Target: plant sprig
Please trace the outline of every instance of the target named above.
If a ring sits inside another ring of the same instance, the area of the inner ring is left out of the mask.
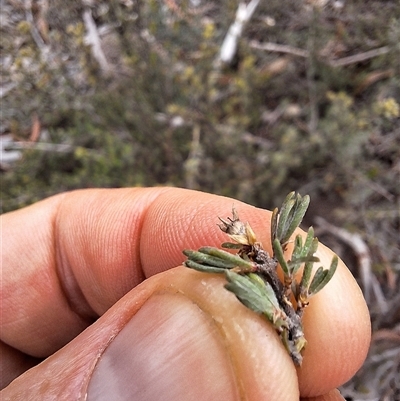
[[[315,256],[318,246],[318,239],[314,237],[314,230],[310,226],[305,240],[298,234],[294,239],[294,245],[290,258],[285,257],[285,252],[294,232],[301,222],[307,210],[310,200],[309,196],[302,197],[292,191],[286,198],[280,210],[277,208],[273,211],[271,219],[271,243],[273,251],[272,258],[263,248],[249,224],[240,221],[236,209],[232,209],[232,218],[222,219],[219,227],[234,241],[221,244],[224,249],[237,249],[237,254],[213,247],[203,247],[198,250],[183,250],[188,259],[183,263],[187,267],[204,272],[213,273],[224,273],[228,282],[224,287],[233,293],[247,307],[255,312],[264,316],[272,323],[296,365],[302,364],[302,354],[307,342],[304,336],[301,318],[310,298],[324,288],[334,275],[339,259],[334,255],[329,270],[319,266],[312,278],[313,265],[320,260]],[[277,272],[278,265],[282,269],[284,276],[283,283],[279,278]],[[295,307],[290,300],[293,295],[296,302]],[[298,272],[303,267],[300,281],[298,277]]]

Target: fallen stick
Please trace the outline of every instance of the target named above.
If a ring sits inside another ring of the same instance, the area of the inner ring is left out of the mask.
[[[370,300],[370,296],[371,288],[373,288],[371,262],[371,258],[368,246],[359,234],[350,232],[342,228],[337,227],[329,223],[321,217],[317,216],[314,220],[324,232],[334,235],[351,248],[356,256],[358,261],[358,266],[365,297],[367,304]]]

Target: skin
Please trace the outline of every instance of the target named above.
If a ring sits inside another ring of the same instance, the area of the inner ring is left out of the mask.
[[[295,400],[334,401],[343,399],[335,388],[349,379],[364,361],[369,346],[371,329],[367,307],[355,280],[342,262],[330,283],[313,298],[304,316],[305,334],[308,342],[302,367],[296,369],[269,323],[240,304],[233,295],[224,290],[224,277],[196,272],[179,266],[185,259],[181,252],[184,248],[196,249],[204,245],[218,246],[228,238],[216,226],[217,216],[228,217],[234,203],[242,221],[249,221],[258,238],[268,251],[270,212],[226,198],[194,191],[171,188],[137,188],[133,189],[96,189],[76,191],[55,196],[23,209],[2,216],[1,335],[1,361],[2,399],[94,399],[122,387],[129,393],[130,380],[141,385],[147,396],[140,399],[183,399],[191,391],[199,400],[214,399],[222,393],[227,400]],[[321,244],[317,252],[323,266],[329,266],[333,253]],[[163,362],[149,371],[139,368],[149,360]],[[176,394],[184,383],[191,383],[184,395]],[[119,355],[116,367],[112,367],[113,355]],[[126,384],[121,385],[127,371]]]

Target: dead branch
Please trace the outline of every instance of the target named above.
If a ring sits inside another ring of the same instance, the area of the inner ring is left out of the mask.
[[[329,60],[327,63],[333,67],[340,67],[349,65],[361,62],[382,55],[387,54],[390,50],[391,49],[387,46],[383,46],[383,47],[375,49],[362,53],[357,54],[352,56],[341,58],[337,60]]]
[[[389,329],[381,329],[373,333],[372,337],[372,341],[377,341],[384,340],[396,342],[400,343],[400,332],[395,330]]]
[[[47,50],[47,46],[35,26],[34,20],[32,12],[32,0],[25,0],[25,17],[30,26],[30,31],[33,39],[38,47],[42,53]]]
[[[250,19],[258,5],[261,0],[251,0],[248,4],[240,2],[236,13],[236,17],[233,23],[230,27],[226,35],[221,47],[220,52],[216,60],[216,65],[225,64],[230,64],[235,56],[237,50],[237,46],[245,25]]]
[[[18,141],[20,142],[15,142],[7,146],[6,150],[19,150],[32,149],[49,152],[65,153],[69,153],[74,151],[75,147],[68,144],[56,144],[40,142],[36,142]]]
[[[14,144],[12,135],[0,135],[0,169],[4,171],[8,170],[10,168],[11,164],[19,160],[22,156],[21,152],[10,147]]]
[[[366,301],[370,302],[370,296],[371,288],[374,288],[372,281],[371,256],[367,245],[359,234],[355,233],[351,233],[344,229],[334,226],[321,217],[315,217],[315,221],[324,232],[334,235],[346,244],[352,249],[358,260],[359,273],[360,275]]]
[[[376,57],[386,54],[391,50],[387,45],[382,47],[365,52],[342,58],[335,60],[320,60],[335,68],[349,65],[361,62]],[[249,46],[252,48],[271,52],[284,53],[304,58],[308,58],[310,55],[309,51],[302,49],[286,45],[282,45],[275,43],[269,42],[265,43],[261,43],[253,40],[254,41],[250,41]]]
[[[50,51],[50,46],[46,44],[41,35],[39,31],[36,27],[32,11],[32,0],[25,0],[25,17],[30,27],[30,32],[33,39],[37,46],[40,51],[41,59],[46,63],[52,61],[53,57]]]
[[[250,47],[253,48],[266,51],[273,52],[289,54],[305,58],[309,58],[309,52],[306,50],[301,49],[286,45],[282,45],[275,43],[269,42],[263,43],[257,42],[259,41],[252,40],[249,44]]]
[[[110,73],[110,67],[108,62],[103,51],[99,34],[94,19],[93,21],[92,13],[90,9],[86,9],[83,13],[83,19],[84,23],[87,33],[85,37],[86,43],[91,46],[93,56],[100,66],[101,70],[105,73]]]

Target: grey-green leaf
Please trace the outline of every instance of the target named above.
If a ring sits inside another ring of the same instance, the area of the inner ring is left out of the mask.
[[[306,262],[304,267],[303,274],[300,286],[303,289],[308,288],[310,283],[313,265],[314,261],[313,260],[313,256],[316,251],[318,247],[318,240],[317,238],[313,238],[312,242],[309,249],[308,254],[307,256],[310,258],[310,262]]]
[[[288,226],[286,230],[285,234],[282,239],[281,238],[282,243],[286,243],[294,232],[296,228],[300,225],[307,210],[310,202],[310,197],[306,194],[302,199],[299,194],[294,205],[292,218],[289,220],[288,218]]]
[[[303,249],[302,256],[306,256],[309,252],[313,243],[314,237],[314,231],[313,227],[309,227]]]
[[[221,247],[227,249],[240,249],[244,246],[242,244],[226,242],[221,244]]]
[[[226,269],[209,266],[200,264],[191,260],[188,260],[184,262],[183,265],[187,267],[198,271],[210,273],[222,273],[226,271]]]
[[[273,242],[277,236],[278,217],[279,213],[279,209],[277,208],[275,208],[272,213],[271,220],[271,242]]]
[[[329,270],[324,270],[324,275],[320,277],[314,278],[309,288],[309,294],[312,295],[316,294],[326,286],[333,276],[337,268],[338,262],[338,257],[335,255],[332,260]]]
[[[282,207],[279,213],[279,216],[277,228],[277,233],[276,237],[282,244],[286,242],[284,239],[287,235],[286,235],[290,222],[289,216],[295,204],[295,193],[291,192],[286,198],[282,205]]]
[[[296,259],[292,259],[291,261],[287,262],[289,269],[292,273],[292,275],[296,273],[300,266],[304,263],[308,263],[310,262],[315,263],[320,261],[321,260],[317,257],[313,256],[303,256],[305,257],[300,257]]]
[[[252,278],[247,275],[242,275],[229,271],[225,272],[228,282],[225,287],[230,291],[234,293],[239,300],[247,307],[259,314],[264,314],[271,322],[275,324],[279,321],[280,327],[284,325],[283,319],[285,316],[283,311],[279,308],[279,304],[274,292],[270,285],[267,283],[260,283],[258,278]]]
[[[273,255],[278,261],[286,277],[291,277],[291,273],[290,271],[287,263],[284,256],[282,246],[279,240],[279,239],[276,238],[272,243],[273,247]]]
[[[213,256],[230,262],[234,265],[240,267],[247,268],[245,269],[250,269],[254,266],[253,265],[252,263],[241,258],[240,256],[232,254],[226,251],[217,248],[211,247],[201,247],[198,251],[207,255]]]
[[[303,248],[302,239],[301,235],[297,235],[295,238],[293,251],[292,254],[292,260],[293,260],[302,256],[302,252]]]
[[[237,260],[233,261],[216,257],[202,252],[190,250],[184,250],[183,252],[188,258],[190,260],[197,263],[210,266],[212,267],[216,267],[225,269],[229,269],[233,268],[237,266]]]

